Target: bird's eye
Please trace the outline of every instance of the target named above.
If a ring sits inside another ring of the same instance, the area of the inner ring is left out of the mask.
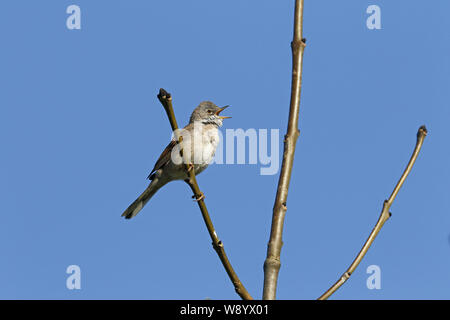
[[[208,114],[212,114],[212,110],[208,110],[208,112],[207,110]]]

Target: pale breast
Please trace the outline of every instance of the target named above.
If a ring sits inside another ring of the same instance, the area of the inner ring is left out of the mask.
[[[215,154],[217,147],[219,143],[219,139],[218,128],[214,125],[204,125],[202,130],[198,130],[194,136],[194,159],[195,169],[197,174],[204,170],[209,164],[212,160]],[[198,142],[201,141],[201,143]]]

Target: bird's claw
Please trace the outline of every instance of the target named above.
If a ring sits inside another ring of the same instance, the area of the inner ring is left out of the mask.
[[[200,192],[200,195],[194,195],[191,197],[195,200],[193,201],[197,201],[197,202],[205,198],[205,196],[203,192]]]
[[[187,166],[187,171],[189,172],[194,169],[194,165],[191,163],[190,162]]]

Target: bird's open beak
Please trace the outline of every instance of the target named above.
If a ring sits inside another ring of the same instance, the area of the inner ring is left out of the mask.
[[[224,110],[230,106],[227,106],[229,105],[225,106],[221,108],[215,113],[218,117],[222,119],[227,119],[232,117],[224,116],[220,116],[219,114]]]

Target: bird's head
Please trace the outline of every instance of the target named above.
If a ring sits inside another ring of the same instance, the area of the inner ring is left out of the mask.
[[[232,118],[227,116],[222,116],[219,114],[229,106],[225,106],[221,108],[217,106],[213,103],[209,101],[204,101],[199,104],[199,106],[194,109],[190,118],[190,123],[199,121],[205,124],[214,124],[218,126],[218,127],[222,126],[223,119]]]

